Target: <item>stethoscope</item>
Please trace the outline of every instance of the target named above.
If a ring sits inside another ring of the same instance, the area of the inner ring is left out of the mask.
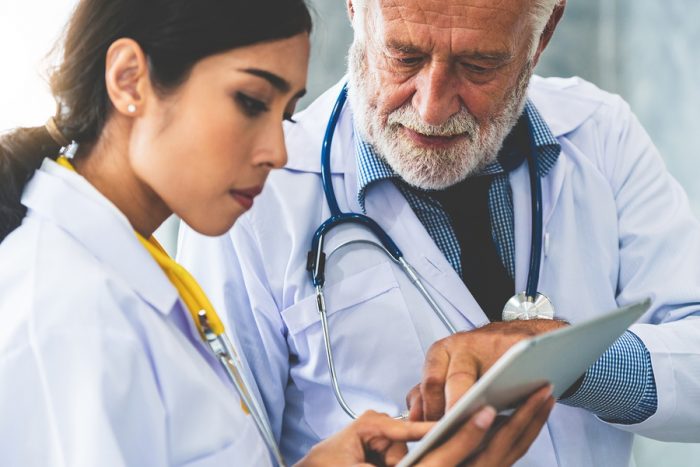
[[[313,236],[307,262],[307,268],[316,291],[316,302],[321,321],[327,364],[335,397],[342,408],[351,418],[355,419],[359,416],[350,408],[341,391],[336,372],[331,344],[324,292],[326,264],[334,253],[345,247],[355,244],[365,244],[376,248],[388,255],[404,272],[428,303],[431,309],[449,331],[453,335],[457,330],[428,291],[412,266],[406,261],[402,252],[388,234],[371,218],[363,214],[340,211],[331,181],[330,157],[333,138],[338,121],[347,97],[347,85],[344,85],[337,99],[327,125],[321,151],[321,175],[325,198],[330,210],[330,217],[319,226]],[[547,297],[537,291],[539,279],[543,224],[541,184],[534,159],[534,141],[530,136],[531,150],[528,157],[532,204],[532,234],[530,264],[526,291],[517,294],[507,301],[502,315],[504,321],[518,319],[525,320],[539,318],[553,319],[554,314],[553,305]],[[323,252],[324,239],[332,229],[343,224],[355,224],[363,226],[374,234],[378,242],[367,239],[350,240],[340,244],[327,254]],[[405,418],[405,413],[394,418]]]
[[[172,259],[155,238],[146,239],[135,231],[136,237],[166,274],[176,288],[200,335],[219,363],[240,397],[241,407],[252,419],[271,455],[279,467],[287,467],[278,445],[272,429],[261,407],[257,402],[250,388],[253,387],[246,381],[243,365],[233,345],[227,335],[223,323],[206,296],[193,277]],[[55,163],[75,173],[75,169],[71,161],[77,152],[78,144],[74,141],[67,146],[62,147]]]

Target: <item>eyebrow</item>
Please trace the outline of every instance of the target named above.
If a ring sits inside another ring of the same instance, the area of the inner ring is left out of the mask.
[[[459,54],[459,56],[476,60],[482,60],[494,62],[505,62],[512,59],[512,54],[508,52],[485,52],[475,51],[473,52]],[[423,53],[419,48],[409,44],[397,42],[391,42],[387,44],[388,48],[400,53],[409,54],[419,54]]]
[[[263,79],[267,81],[275,88],[282,93],[286,93],[290,91],[291,87],[290,83],[283,78],[271,72],[265,70],[253,68],[241,69],[241,71]],[[307,93],[306,89],[303,89],[294,96],[298,98],[302,97]]]
[[[477,52],[463,54],[462,56],[477,60],[481,60],[497,62],[503,62],[510,61],[513,57],[511,53],[507,52]]]
[[[416,54],[421,52],[418,48],[408,44],[397,42],[391,42],[387,44],[388,48],[401,53],[410,54]]]

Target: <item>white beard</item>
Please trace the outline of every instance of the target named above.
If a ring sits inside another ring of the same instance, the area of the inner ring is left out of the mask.
[[[354,41],[349,54],[349,86],[348,95],[353,111],[356,127],[360,134],[405,182],[420,189],[437,190],[451,186],[480,171],[495,160],[504,141],[522,113],[526,100],[526,89],[533,71],[530,61],[522,71],[514,88],[507,93],[502,111],[490,117],[485,124],[481,123],[463,107],[442,125],[425,124],[410,102],[384,116],[377,109],[377,96],[381,91],[380,87],[368,73],[365,48],[363,44]],[[427,148],[415,145],[404,133],[404,127],[420,134],[431,136],[462,136],[447,148]]]

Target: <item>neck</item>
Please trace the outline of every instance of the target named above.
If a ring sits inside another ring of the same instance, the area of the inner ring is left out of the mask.
[[[98,141],[73,161],[76,171],[91,183],[97,190],[114,204],[127,218],[135,230],[145,238],[149,238],[153,233],[172,213],[159,196],[142,180],[135,173],[128,155],[128,132],[126,128],[120,128],[116,122],[110,120],[105,127]]]

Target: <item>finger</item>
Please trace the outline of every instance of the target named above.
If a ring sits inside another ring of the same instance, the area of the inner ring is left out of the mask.
[[[423,379],[421,383],[422,409],[424,419],[430,421],[438,420],[444,414],[445,406],[445,384],[450,358],[449,353],[441,347],[437,346],[433,346],[429,351],[424,366]]]
[[[391,466],[398,464],[401,459],[407,454],[408,450],[406,444],[403,442],[395,442],[387,449],[384,458],[384,464]]]
[[[507,459],[507,464],[512,464],[525,455],[529,448],[538,436],[547,420],[556,401],[551,396],[540,408],[539,410],[518,439],[509,452],[509,459]]]
[[[422,403],[422,398],[420,390],[420,382],[410,390],[406,397],[406,404],[409,411],[409,420],[415,421],[419,421],[423,419]]]
[[[426,422],[422,421],[412,422],[390,419],[381,426],[378,427],[382,435],[393,441],[401,441],[405,442],[412,441],[416,441],[422,438],[436,424],[433,422]]]
[[[546,420],[546,415],[543,420],[537,417],[541,408],[546,404],[551,397],[551,386],[549,385],[535,392],[497,431],[475,465],[506,465],[509,458],[516,460],[526,452],[530,444],[526,444],[518,455],[510,455],[511,450],[525,432],[531,422],[537,427],[532,442]]]
[[[403,457],[407,451],[405,441],[414,441],[420,439],[433,427],[435,423],[421,422],[408,422],[393,419],[387,415],[368,410],[349,426],[359,442],[360,446],[360,455],[357,459],[362,459],[371,465],[391,465]]]
[[[445,411],[449,410],[465,392],[475,384],[479,374],[479,363],[471,354],[465,353],[456,353],[451,355],[445,383],[445,398],[446,404]]]
[[[410,408],[408,420],[412,421],[420,421],[424,420],[423,405],[423,399],[419,391],[414,402]]]
[[[470,418],[468,422],[464,425],[444,443],[433,450],[424,457],[417,465],[422,467],[445,466],[456,465],[471,455],[474,450],[478,448],[495,418],[496,412],[492,407],[486,406]]]
[[[411,422],[394,419],[385,414],[368,411],[359,417],[355,423],[357,432],[364,445],[367,447],[372,440],[381,438],[393,441],[415,441],[420,439],[436,424],[432,422]]]

